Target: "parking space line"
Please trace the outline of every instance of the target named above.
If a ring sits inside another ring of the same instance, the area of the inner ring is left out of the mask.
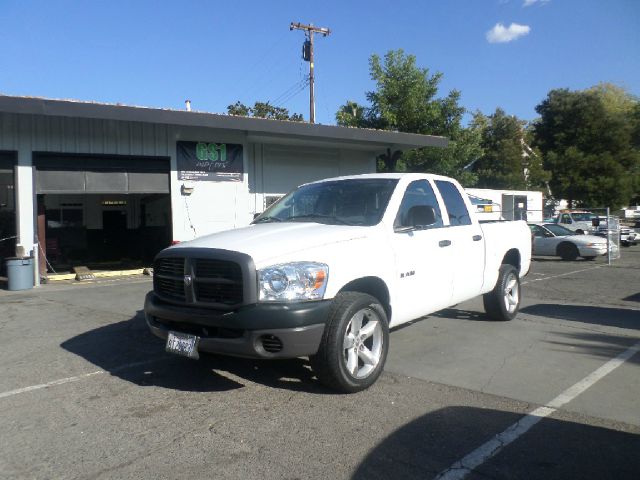
[[[81,375],[54,380],[46,383],[21,388],[5,392],[0,393],[0,399],[16,395],[33,391],[61,385],[85,379],[97,375],[108,373],[104,370],[99,370]],[[160,361],[167,358],[159,358],[150,360],[127,364],[111,369],[110,372],[116,372]]]
[[[640,351],[640,342],[638,342],[569,388],[545,405],[534,410],[478,448],[439,474],[436,478],[440,480],[461,480],[479,466],[497,454],[505,447],[524,434],[541,420],[547,417],[578,396],[621,365],[635,354]]]
[[[601,268],[601,266],[596,266],[588,268],[555,275],[545,276],[541,278],[538,278],[522,282],[520,283],[523,285],[529,284],[535,282],[547,280],[561,277],[593,270]]]

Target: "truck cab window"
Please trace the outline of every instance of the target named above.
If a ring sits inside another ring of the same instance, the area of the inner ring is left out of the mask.
[[[435,210],[436,222],[427,228],[437,228],[443,226],[442,218],[437,199],[431,186],[426,180],[419,180],[410,183],[406,190],[398,213],[394,223],[394,228],[410,226],[409,211],[413,206],[431,206]]]
[[[460,193],[453,183],[447,181],[437,180],[435,182],[444,202],[449,218],[450,226],[471,225],[471,219],[466,205]]]

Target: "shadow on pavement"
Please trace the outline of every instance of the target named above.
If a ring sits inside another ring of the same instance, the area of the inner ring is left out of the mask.
[[[625,336],[620,336],[597,333],[591,333],[582,332],[578,333],[559,333],[567,341],[548,341],[546,342],[563,348],[561,351],[567,351],[568,346],[573,352],[601,357],[608,360],[614,358],[638,342],[638,338],[634,338]],[[640,364],[640,354],[636,353],[627,360],[628,363],[636,363]]]
[[[545,304],[534,304],[521,309],[520,312],[526,314],[563,320],[622,328],[633,329],[640,329],[640,313],[638,310],[606,307],[575,305]]]
[[[640,292],[629,296],[622,299],[623,301],[627,301],[640,302]]]
[[[636,479],[640,466],[640,435],[546,417],[525,434],[467,476],[468,479],[558,479],[581,478],[606,479]],[[470,407],[447,407],[428,414],[413,421],[397,430],[376,446],[358,466],[352,479],[395,479],[433,478],[523,417],[522,414]]]
[[[430,315],[435,317],[453,319],[459,320],[476,321],[488,322],[495,323],[495,321],[489,317],[483,312],[463,310],[458,309],[454,308],[448,308]]]
[[[150,333],[145,322],[143,312],[139,311],[133,318],[85,332],[62,343],[61,347],[68,351],[84,358],[114,376],[141,386],[154,386],[184,391],[205,392],[218,392],[242,388],[245,380],[276,388],[317,393],[330,393],[316,382],[307,361],[301,359],[283,360],[254,360],[202,354],[200,360],[192,360],[168,354],[164,350],[164,342]]]

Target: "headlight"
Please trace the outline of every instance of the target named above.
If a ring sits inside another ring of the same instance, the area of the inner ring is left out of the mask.
[[[258,271],[259,301],[278,301],[283,302],[318,300],[323,298],[326,288],[328,277],[328,266],[320,263],[304,262],[289,263],[271,266]]]

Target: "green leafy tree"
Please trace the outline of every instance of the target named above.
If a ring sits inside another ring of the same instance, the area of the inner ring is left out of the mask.
[[[297,113],[290,114],[287,108],[272,106],[267,102],[255,102],[253,107],[249,107],[239,101],[235,102],[237,103],[227,106],[227,113],[231,115],[246,116],[279,120],[298,121],[303,121],[302,115]]]
[[[376,89],[365,94],[370,106],[363,106],[351,101],[340,107],[335,117],[339,126],[382,129],[412,133],[446,136],[451,140],[447,149],[427,148],[402,154],[390,151],[378,158],[378,170],[383,171],[429,171],[435,173],[451,175],[463,180],[468,184],[473,184],[475,177],[472,172],[465,172],[464,168],[479,152],[477,130],[463,128],[461,124],[465,109],[459,105],[460,91],[452,90],[445,98],[437,98],[439,84],[442,77],[441,73],[430,74],[428,69],[417,67],[415,56],[405,54],[403,50],[391,50],[382,58],[375,54],[370,57],[370,74]]]
[[[637,194],[640,183],[640,151],[638,147],[638,100],[621,88],[608,84],[602,84],[583,91],[571,91],[567,89],[551,90],[544,101],[535,108],[540,117],[533,126],[534,143],[542,153],[545,167],[552,172],[550,187],[555,197],[567,199],[571,205],[617,208],[627,203]]]
[[[526,141],[525,122],[514,116],[507,115],[502,109],[497,108],[494,114],[480,119],[477,113],[477,122],[483,125],[481,136],[481,144],[484,153],[474,166],[474,170],[478,176],[478,186],[485,188],[508,189],[521,190],[545,188],[550,176],[543,168],[540,155],[534,150],[529,147]]]

